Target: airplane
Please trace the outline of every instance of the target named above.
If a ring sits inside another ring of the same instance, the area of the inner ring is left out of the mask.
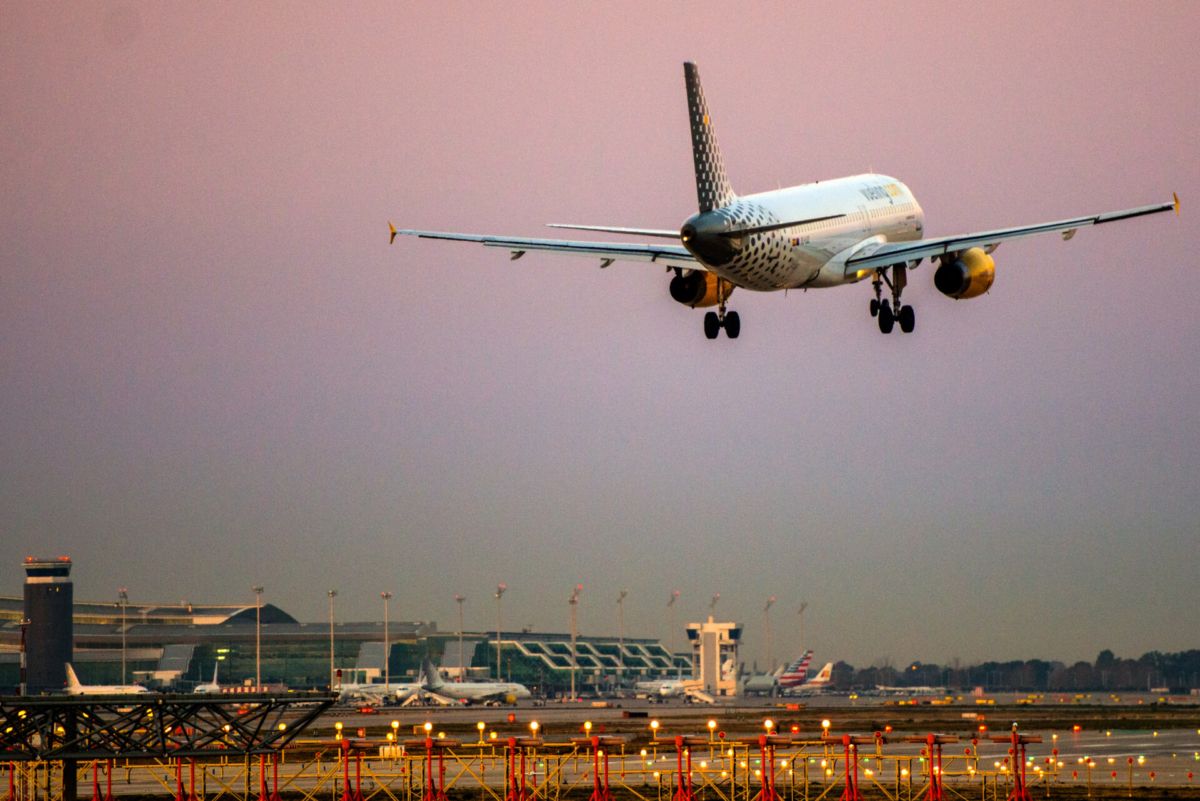
[[[415,682],[397,683],[343,683],[339,689],[338,703],[359,703],[376,705],[383,704],[398,704],[405,706],[418,701],[425,684],[424,675],[420,674]]]
[[[67,685],[66,689],[67,695],[76,696],[103,695],[123,695],[146,694],[151,691],[140,684],[126,685],[85,685],[81,684],[71,664],[66,662]]]
[[[471,242],[509,251],[513,261],[534,250],[595,258],[603,269],[618,261],[650,262],[674,273],[668,288],[672,299],[691,308],[717,308],[704,313],[704,336],[716,340],[722,328],[731,340],[741,333],[740,315],[726,306],[733,289],[764,292],[839,287],[869,279],[874,293],[868,309],[885,335],[898,323],[905,334],[915,329],[915,311],[901,300],[910,272],[926,259],[938,262],[932,281],[939,292],[953,299],[975,298],[987,292],[996,278],[993,253],[1002,242],[1054,231],[1069,241],[1080,228],[1173,210],[1179,215],[1179,197],[1173,194],[1173,201],[1049,222],[925,239],[924,213],[910,189],[897,178],[869,173],[743,196],[735,195],[727,175],[695,63],[684,65],[699,210],[677,230],[593,225],[549,224],[555,228],[644,237],[666,241],[648,244],[563,240],[402,229],[389,222],[390,244],[398,235]],[[885,283],[891,299],[882,296]]]
[[[783,690],[783,695],[809,695],[823,693],[832,686],[831,678],[833,666],[833,662],[827,662],[812,679],[796,686],[788,687]]]
[[[531,697],[531,692],[523,684],[512,682],[475,682],[467,681],[448,683],[429,659],[425,659],[422,668],[425,680],[421,690],[429,695],[436,702],[446,704],[458,703],[462,704],[483,703],[515,703],[517,699]]]
[[[780,677],[779,682],[780,687],[787,688],[799,686],[803,684],[807,678],[808,670],[814,652],[810,649],[805,651],[801,657],[787,666]]]
[[[758,694],[774,695],[779,687],[779,680],[785,669],[783,665],[774,671],[762,674],[752,674],[743,681],[741,693],[749,695]]]
[[[928,685],[906,687],[898,686],[876,685],[874,692],[881,695],[910,696],[943,696],[947,694],[948,688],[944,686],[926,686]]]
[[[213,675],[211,683],[203,684],[198,684],[193,691],[194,694],[221,694],[221,688],[218,682],[218,675],[219,661],[215,661]]]

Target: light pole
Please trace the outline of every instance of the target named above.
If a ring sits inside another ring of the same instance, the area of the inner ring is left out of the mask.
[[[497,621],[496,634],[496,681],[502,681],[501,641],[502,620],[501,611],[501,600],[504,593],[507,589],[507,584],[502,582],[497,585],[495,593]]]
[[[720,592],[716,592],[711,598],[709,606],[709,611],[711,615],[714,611],[716,606],[721,596]]]
[[[619,592],[617,601],[618,613],[618,636],[619,640],[618,651],[618,688],[623,687],[623,654],[624,622],[623,603],[628,594],[628,590],[623,588]]]
[[[256,636],[255,640],[256,648],[256,683],[255,692],[261,692],[261,596],[265,588],[260,585],[256,585],[251,588],[256,597]]]
[[[674,652],[673,651],[676,627],[676,615],[674,606],[680,595],[680,590],[674,588],[671,593],[667,603],[669,632],[668,633],[668,649],[671,653],[673,663]]]
[[[764,641],[765,645],[764,663],[768,673],[773,672],[774,668],[772,657],[772,635],[770,621],[769,611],[776,601],[776,596],[772,595],[768,597],[763,610],[765,639]]]
[[[569,599],[571,636],[571,664],[570,687],[570,700],[576,700],[576,682],[577,660],[576,648],[577,636],[577,610],[580,594],[583,588],[583,584],[576,584]]]
[[[126,613],[128,598],[128,591],[126,587],[118,587],[118,593],[121,609],[122,656],[122,674],[121,684],[127,683],[127,657],[126,659],[127,650]]]
[[[805,646],[803,625],[804,621],[804,613],[808,605],[807,601],[803,601],[800,605],[798,610],[799,620],[799,625],[798,630],[800,641],[800,649],[802,654]]]
[[[466,599],[462,594],[456,594],[454,598],[458,606],[458,611],[459,625],[458,629],[459,651],[459,682],[465,680],[465,672],[466,668],[465,664],[464,647],[464,609],[463,605]]]
[[[337,589],[329,589],[327,593],[329,601],[329,642],[330,680],[329,688],[332,692],[336,679],[335,661],[334,622],[334,599],[337,595]]]
[[[385,591],[380,593],[384,603],[384,651],[383,656],[384,678],[385,693],[390,691],[390,643],[388,626],[389,624],[389,601],[393,597],[393,593]]]

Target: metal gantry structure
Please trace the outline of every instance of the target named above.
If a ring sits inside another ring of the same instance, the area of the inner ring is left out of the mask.
[[[231,695],[127,695],[64,697],[0,697],[0,763],[62,763],[63,799],[75,800],[78,763],[117,760],[169,760],[278,754],[336,701],[334,695],[301,693],[281,695],[255,693]]]

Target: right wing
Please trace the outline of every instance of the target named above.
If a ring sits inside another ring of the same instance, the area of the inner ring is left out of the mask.
[[[871,269],[940,256],[974,247],[985,247],[989,253],[1003,241],[1052,232],[1061,232],[1064,239],[1071,240],[1078,228],[1174,210],[1178,215],[1180,206],[1178,196],[1173,194],[1173,201],[1129,209],[1038,224],[960,235],[912,241],[888,242],[877,245],[869,245],[845,261],[845,272],[849,275],[859,270]]]
[[[704,266],[681,245],[633,244],[497,236],[417,230],[397,229],[389,223],[391,237],[390,242],[398,235],[407,235],[423,238],[473,242],[510,251],[512,260],[518,258],[529,251],[546,251],[601,259],[602,266],[607,266],[615,261],[630,261],[649,262],[675,268],[705,270]]]

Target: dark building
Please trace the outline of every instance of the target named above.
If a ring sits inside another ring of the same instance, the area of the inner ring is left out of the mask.
[[[33,693],[62,689],[66,682],[65,664],[73,660],[73,584],[70,578],[71,562],[69,558],[43,559],[27,557],[24,564],[26,576],[24,587],[24,619],[28,621],[25,642],[28,692]]]

